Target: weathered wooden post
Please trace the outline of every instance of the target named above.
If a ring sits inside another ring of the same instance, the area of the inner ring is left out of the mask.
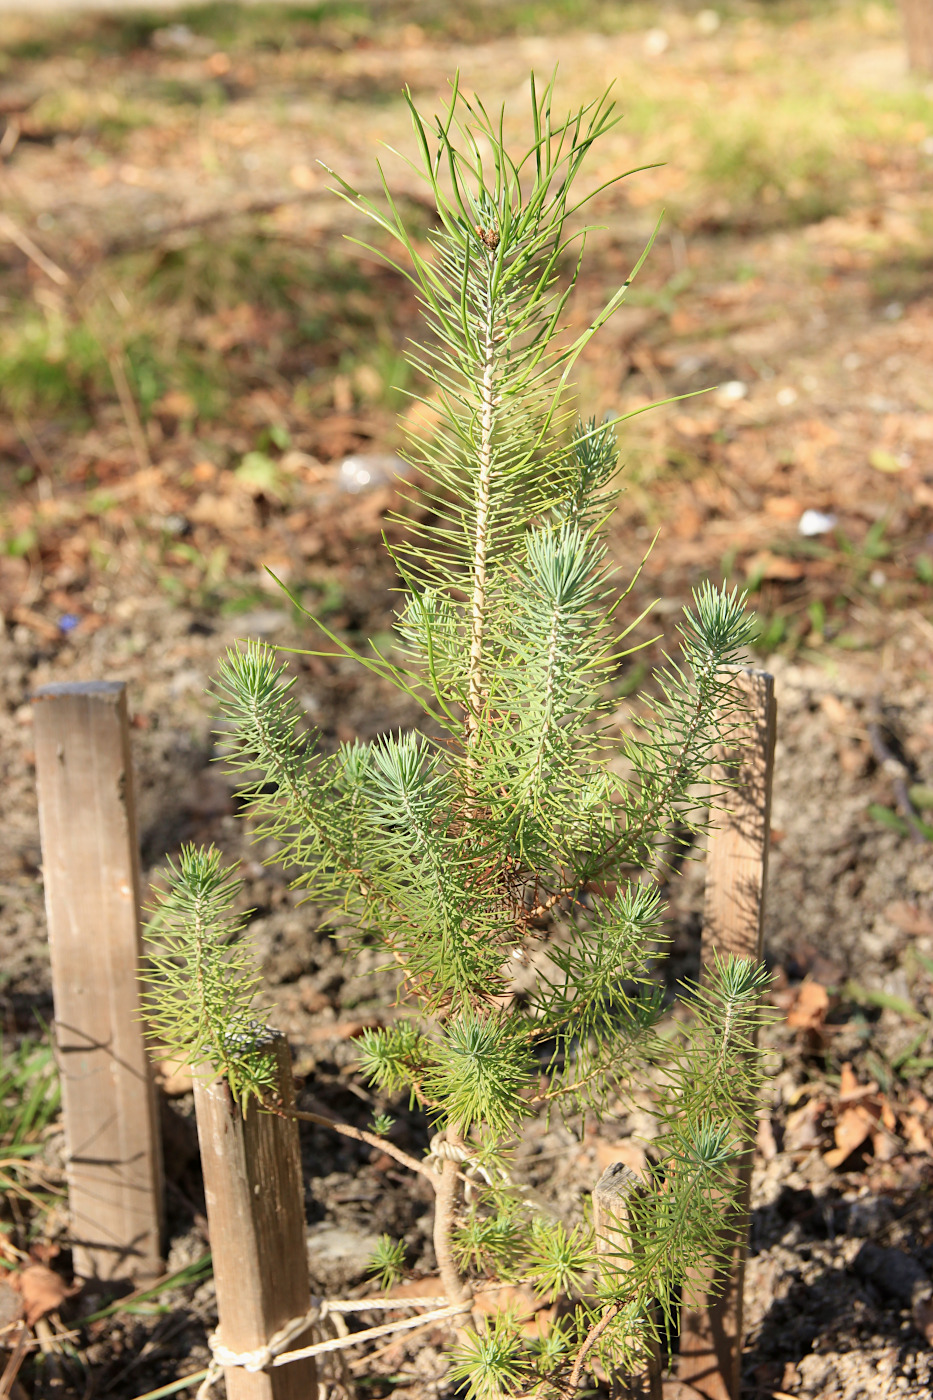
[[[624,1259],[613,1260],[613,1254],[620,1250],[620,1241],[625,1240],[629,1249],[638,1249],[637,1221],[632,1220],[632,1203],[644,1186],[636,1173],[618,1161],[609,1165],[600,1177],[593,1192],[594,1224],[598,1254],[602,1256],[606,1268],[611,1271],[624,1267]],[[662,1366],[658,1338],[652,1338],[649,1343],[649,1353],[645,1367],[640,1374],[612,1376],[613,1394],[628,1400],[662,1400]]]
[[[61,1076],[75,1273],[84,1278],[144,1280],[161,1274],[162,1170],[155,1091],[139,1016],[139,866],[125,685],[121,682],[86,682],[44,686],[33,698],[39,813],[54,1002],[54,1031]]]
[[[225,1355],[242,1359],[254,1353],[256,1362],[282,1327],[308,1314],[310,1299],[305,1220],[297,1124],[296,1119],[264,1111],[254,1101],[243,1114],[225,1079],[211,1076],[208,1066],[195,1069],[194,1091],[219,1317],[217,1354],[224,1371],[228,1400],[314,1400],[317,1394],[315,1360],[309,1357],[281,1367],[250,1371],[242,1364],[225,1364]],[[270,1032],[278,1062],[277,1095],[284,1111],[295,1107],[291,1063],[285,1036]],[[297,1349],[311,1341],[309,1324],[295,1330],[277,1350]]]
[[[710,965],[714,953],[761,961],[776,726],[776,706],[773,677],[763,671],[742,671],[738,680],[746,701],[746,717],[720,761],[720,776],[731,784],[727,811],[718,814],[709,839],[705,893],[702,966]],[[743,1286],[747,1243],[752,1144],[749,1139],[740,1167],[740,1214],[731,1235],[731,1255],[718,1272],[706,1280],[710,1295],[702,1306],[685,1306],[682,1312],[678,1377],[712,1400],[739,1400],[743,1319]],[[704,1279],[693,1280],[702,1293]]]

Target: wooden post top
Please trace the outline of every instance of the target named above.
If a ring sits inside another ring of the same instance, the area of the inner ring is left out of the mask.
[[[52,683],[40,687],[29,698],[34,702],[59,698],[84,697],[102,699],[115,699],[126,691],[126,681],[106,681],[92,680]]]

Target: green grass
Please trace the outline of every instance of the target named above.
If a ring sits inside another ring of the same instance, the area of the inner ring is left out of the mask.
[[[254,221],[246,227],[194,238],[182,247],[116,255],[86,281],[79,304],[64,302],[54,313],[23,296],[11,298],[0,331],[0,406],[16,417],[50,414],[91,415],[99,401],[115,397],[109,362],[113,354],[122,355],[128,379],[144,420],[168,391],[184,392],[194,403],[194,416],[203,425],[225,414],[233,397],[258,380],[286,383],[313,405],[318,381],[326,395],[334,370],[351,375],[357,400],[397,409],[405,402],[396,389],[409,387],[400,343],[403,336],[401,280],[385,270],[374,271],[339,248],[287,246]],[[119,288],[122,317],[115,312],[113,290]],[[393,305],[397,308],[398,328],[389,323]]]
[[[43,1132],[56,1118],[60,1105],[60,1085],[52,1048],[49,1044],[23,1039],[11,1045],[0,1042],[0,1149],[7,1156],[26,1158],[41,1150]]]
[[[20,1198],[30,1204],[34,1211],[27,1232],[41,1226],[41,1220],[57,1194],[31,1162],[42,1150],[47,1129],[56,1121],[60,1107],[60,1083],[50,1043],[25,1038],[11,1043],[0,1040],[0,1193]]]
[[[456,5],[439,5],[436,0],[324,0],[318,3],[234,5],[216,0],[206,4],[190,5],[166,13],[141,11],[132,13],[43,18],[42,29],[10,40],[4,47],[7,61],[41,61],[60,54],[79,57],[122,56],[150,46],[154,32],[174,24],[184,25],[193,33],[232,53],[293,50],[326,42],[341,46],[359,39],[392,40],[404,26],[417,25],[429,39],[480,42],[516,35],[551,35],[579,29],[611,35],[664,23],[664,14],[649,0],[463,0]],[[776,28],[837,11],[859,10],[850,0],[721,0],[716,8],[725,23],[755,16]],[[687,0],[679,7],[688,14],[708,7],[705,0]]]

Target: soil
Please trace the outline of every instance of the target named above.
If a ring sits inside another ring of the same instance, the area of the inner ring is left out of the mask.
[[[779,721],[765,939],[776,1019],[766,1032],[768,1078],[754,1164],[743,1394],[816,1400],[933,1396],[933,1146],[933,861],[922,808],[904,807],[903,792],[933,789],[933,600],[922,562],[933,548],[933,298],[926,282],[881,296],[863,235],[888,223],[890,267],[913,236],[926,192],[924,172],[905,147],[843,212],[791,228],[697,206],[648,261],[641,283],[655,298],[625,310],[581,369],[581,400],[597,414],[724,383],[724,389],[638,417],[622,444],[631,469],[610,538],[623,578],[631,577],[659,524],[663,532],[625,606],[643,641],[671,628],[690,589],[706,574],[749,582],[765,623],[756,663],[775,675]],[[372,737],[417,721],[411,704],[324,645],[263,571],[267,566],[354,646],[391,628],[394,576],[380,544],[398,495],[390,483],[347,490],[346,457],[397,451],[394,411],[354,387],[339,338],[321,340],[313,370],[299,367],[273,314],[248,307],[218,312],[204,332],[254,375],[221,421],[199,422],[182,390],[167,390],[143,420],[103,394],[82,423],[64,413],[0,417],[8,551],[0,557],[3,828],[0,850],[0,1005],[8,1038],[31,1034],[52,1016],[28,696],[51,680],[121,678],[129,687],[144,880],[151,882],[183,841],[213,841],[239,866],[272,1021],[290,1037],[301,1103],[365,1126],[375,1111],[392,1110],[397,1144],[420,1155],[429,1135],[423,1116],[373,1095],[356,1073],[355,1037],[393,1015],[395,987],[374,950],[348,951],[346,934],[289,888],[271,849],[254,843],[221,762],[211,681],[223,652],[245,636],[324,652],[294,657],[300,700],[323,742]],[[198,141],[235,145],[235,128],[265,153],[260,173],[238,170],[236,196],[244,210],[268,203],[276,238],[329,249],[346,223],[304,160],[299,137],[270,115],[276,91],[296,104],[294,54],[260,51],[232,60],[244,88],[219,119],[155,133],[142,125],[90,180],[78,136],[23,142],[11,167],[19,219],[70,278],[105,265],[125,241],[183,237],[217,215],[228,173],[186,179]],[[479,43],[433,38],[410,26],[406,38],[300,50],[328,91],[306,99],[323,131],[315,152],[353,178],[371,170],[375,130],[394,140],[402,113],[370,93],[413,81],[429,105],[458,59],[495,92],[517,89],[531,62],[544,69],[561,40],[515,36]],[[384,1155],[303,1124],[312,1287],[329,1296],[371,1292],[365,1266],[382,1231],[402,1240],[422,1294],[434,1279],[429,1190]],[[28,1394],[135,1397],[206,1365],[214,1286],[209,1281],[164,1295],[159,1315],[119,1315],[74,1351],[54,1346],[20,1376]],[[574,1219],[604,1165],[652,1136],[644,1113],[526,1131],[514,1168],[554,1210]],[[163,1102],[172,1271],[195,1261],[208,1245],[189,1091],[168,1079]],[[351,1372],[371,1393],[420,1399],[447,1394],[444,1331],[351,1355]],[[599,209],[605,220],[572,313],[580,323],[640,252],[649,210],[622,198]],[[670,982],[696,971],[702,934],[703,852],[698,849],[669,888]],[[148,81],[202,81],[215,48],[180,53],[149,34],[128,59]],[[671,63],[682,78],[725,60],[735,33],[699,40],[692,16],[670,15]],[[366,295],[399,344],[415,311],[400,279],[362,263]],[[831,33],[853,71],[895,72],[895,37],[866,33],[848,22]],[[0,277],[54,300],[62,287],[14,249]],[[618,677],[619,721],[625,717],[661,648],[651,643]],[[567,65],[571,90],[588,55],[646,40],[641,30],[599,40],[581,33]],[[259,479],[234,469],[262,435],[275,475]],[[67,1271],[67,1226],[60,1211],[40,1231]],[[50,83],[62,58],[23,63],[25,84]],[[365,115],[365,129],[325,120],[326,98]],[[61,1309],[62,1331],[99,1302],[86,1293]],[[836,518],[818,537],[800,535],[805,510]],[[82,58],[103,83],[125,60]],[[692,276],[670,307],[664,298],[685,261]],[[799,23],[789,45],[830,42]],[[44,1149],[49,1172],[61,1171],[58,1135]],[[292,392],[304,376],[311,400]]]

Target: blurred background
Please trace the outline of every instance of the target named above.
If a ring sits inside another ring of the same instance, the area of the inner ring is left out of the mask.
[[[759,618],[757,660],[776,673],[780,716],[767,944],[784,1023],[772,1033],[774,1101],[763,1117],[750,1308],[753,1392],[851,1400],[866,1393],[928,1394],[931,1322],[911,1312],[911,1284],[867,1282],[854,1263],[867,1233],[929,1275],[933,969],[933,5],[920,0],[726,0],[713,6],[570,0],[323,0],[315,4],[61,10],[49,0],[0,1],[0,762],[6,800],[0,856],[0,1007],[8,1045],[29,1045],[50,1009],[28,694],[48,681],[102,677],[129,681],[146,874],[187,839],[215,839],[241,866],[274,1014],[332,1109],[359,1113],[352,1038],[383,1015],[386,998],[364,957],[347,959],[322,911],[300,909],[280,870],[261,867],[236,814],[237,794],[215,757],[210,679],[225,648],[244,635],[305,647],[311,631],[266,570],[351,643],[390,642],[393,576],[383,553],[407,418],[432,418],[403,355],[419,314],[405,279],[350,239],[374,237],[332,193],[324,163],[360,189],[377,193],[379,159],[418,239],[426,238],[434,213],[403,157],[415,155],[402,89],[428,114],[444,103],[454,72],[490,106],[507,102],[507,132],[525,139],[529,71],[558,75],[558,107],[571,108],[612,84],[624,120],[594,151],[588,185],[637,170],[594,202],[587,263],[569,317],[579,327],[626,277],[662,218],[655,245],[622,310],[581,360],[577,390],[583,414],[617,414],[676,399],[621,428],[624,489],[611,543],[625,583],[660,530],[624,620],[651,604],[642,639],[672,630],[690,588],[707,575],[747,587]],[[414,711],[350,661],[330,655],[297,657],[298,692],[325,745],[415,721]],[[702,862],[692,861],[669,893],[676,969],[692,965],[702,904]],[[615,682],[619,721],[637,704],[658,646],[632,657]],[[329,1286],[349,1287],[364,1271],[347,1239],[372,1227],[365,1202],[343,1208],[345,1270]],[[134,1395],[143,1370],[118,1383],[118,1347],[107,1340],[100,1359],[112,1395]],[[317,1165],[360,1183],[363,1161],[319,1144]],[[380,1187],[384,1227],[402,1232],[410,1202]],[[562,1180],[590,1182],[594,1147],[583,1145]],[[315,1207],[324,1224],[333,1215],[333,1180]],[[151,1375],[177,1373],[171,1350]]]

